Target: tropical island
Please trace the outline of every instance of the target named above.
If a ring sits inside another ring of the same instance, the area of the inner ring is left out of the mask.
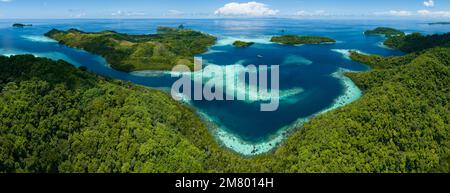
[[[28,24],[14,23],[12,26],[17,28],[30,27],[32,26],[32,24]]]
[[[254,44],[254,42],[251,42],[239,41],[240,40],[236,41],[232,44],[236,47],[241,48],[243,48],[248,47]]]
[[[196,172],[385,172],[439,172],[448,173],[450,169],[450,114],[448,88],[450,84],[450,42],[447,34],[424,36],[407,36],[396,40],[396,46],[407,51],[408,55],[385,57],[351,52],[351,59],[369,65],[374,69],[368,72],[346,74],[364,91],[364,96],[353,103],[333,111],[317,116],[296,130],[273,152],[253,157],[243,157],[220,147],[205,125],[193,110],[173,100],[163,92],[122,81],[105,78],[75,67],[64,61],[54,61],[29,55],[5,57],[0,56],[0,107],[5,107],[0,112],[0,172],[9,172]]]
[[[175,66],[180,64],[188,66],[194,70],[194,56],[207,51],[210,46],[214,45],[216,41],[216,37],[200,32],[188,29],[178,28],[158,27],[156,34],[144,35],[131,35],[109,31],[98,32],[94,33],[84,32],[76,29],[72,29],[65,31],[54,29],[44,35],[56,40],[61,44],[74,48],[78,48],[104,57],[113,69],[126,72],[146,70],[159,70],[161,71],[170,70]]]
[[[289,45],[308,44],[323,44],[334,43],[337,41],[331,38],[316,36],[308,36],[288,35],[284,35],[282,36],[276,36],[272,37],[270,41],[272,42]]]
[[[379,27],[373,30],[368,30],[363,33],[366,35],[383,35],[388,37],[390,36],[394,36],[405,35],[405,33],[399,30],[393,28],[383,27]]]

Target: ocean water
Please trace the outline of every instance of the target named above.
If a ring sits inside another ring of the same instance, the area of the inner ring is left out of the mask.
[[[291,129],[299,126],[313,116],[348,104],[358,99],[362,94],[352,81],[343,75],[343,71],[364,71],[369,70],[368,66],[351,61],[348,56],[348,50],[356,50],[363,53],[385,55],[403,55],[400,51],[389,49],[381,45],[385,37],[377,36],[364,36],[363,31],[380,26],[394,27],[409,32],[421,32],[427,34],[449,32],[448,25],[429,25],[422,21],[370,21],[356,20],[352,21],[336,20],[331,21],[321,20],[267,19],[194,19],[190,20],[170,19],[135,20],[0,20],[0,55],[32,54],[57,60],[65,60],[76,66],[85,66],[92,72],[102,75],[168,91],[176,79],[166,73],[145,71],[141,72],[125,73],[111,69],[103,58],[80,50],[65,47],[42,35],[53,28],[66,30],[73,27],[85,31],[97,31],[110,30],[133,34],[147,34],[155,32],[157,26],[176,27],[181,24],[189,28],[212,34],[219,38],[218,42],[206,53],[199,55],[208,64],[218,65],[225,68],[234,65],[280,65],[280,108],[273,112],[260,112],[260,106],[263,101],[188,101],[209,124],[212,132],[217,138],[218,142],[235,151],[247,155],[263,153],[271,150],[285,138],[285,134]],[[270,43],[270,36],[283,34],[315,35],[331,37],[337,40],[337,44],[289,46]],[[248,48],[236,48],[231,45],[235,40],[254,41],[256,44]],[[11,28],[14,22],[30,23],[35,26],[27,28]]]

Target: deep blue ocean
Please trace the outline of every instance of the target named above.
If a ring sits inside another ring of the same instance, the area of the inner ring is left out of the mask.
[[[345,95],[347,87],[341,79],[332,75],[341,70],[360,71],[369,70],[368,66],[350,61],[345,54],[349,50],[357,50],[363,53],[385,55],[402,55],[401,52],[383,47],[382,43],[385,37],[377,36],[364,36],[363,31],[381,26],[393,27],[409,33],[414,32],[419,32],[427,34],[448,32],[450,27],[446,25],[430,25],[422,21],[397,21],[331,20],[257,19],[194,19],[190,20],[170,19],[143,19],[139,20],[0,20],[0,54],[5,55],[28,54],[55,59],[63,59],[77,66],[85,66],[92,72],[117,79],[129,81],[145,86],[167,90],[176,79],[172,78],[166,74],[144,73],[134,73],[130,74],[116,71],[107,66],[103,58],[83,51],[70,48],[61,45],[44,37],[43,34],[54,28],[63,30],[74,28],[90,32],[109,30],[132,34],[146,34],[155,33],[157,26],[177,27],[181,24],[188,28],[212,34],[219,38],[217,44],[211,48],[209,52],[200,55],[206,63],[224,66],[236,64],[249,65],[280,65],[280,108],[273,112],[260,112],[260,102],[238,101],[194,101],[190,103],[204,118],[211,122],[213,132],[218,129],[223,133],[228,133],[245,144],[257,144],[272,138],[283,128],[290,126],[301,119],[305,119],[332,107],[339,107],[339,98]],[[337,40],[337,44],[321,45],[288,46],[276,44],[272,44],[268,41],[271,36],[284,34],[313,35],[332,37]],[[257,42],[254,46],[247,48],[235,48],[230,44],[237,39]],[[12,28],[11,25],[16,22],[33,24],[33,27],[21,28]],[[230,143],[224,142],[229,148],[238,149]],[[241,149],[236,151],[246,154],[249,152]],[[251,150],[255,152],[264,150]]]

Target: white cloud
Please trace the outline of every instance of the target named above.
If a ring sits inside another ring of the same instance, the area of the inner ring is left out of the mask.
[[[310,13],[306,11],[302,10],[301,11],[297,11],[294,15],[299,16],[309,16]]]
[[[265,4],[256,2],[252,1],[254,2],[243,3],[239,3],[233,2],[234,3],[229,3],[218,9],[215,12],[216,15],[231,16],[252,16],[256,17],[265,16],[273,16],[275,15],[280,11],[271,9]]]
[[[408,17],[412,16],[419,17],[432,17],[439,18],[446,17],[450,17],[450,11],[433,11],[427,10],[423,9],[425,10],[419,10],[415,12],[411,11],[397,11],[393,10],[386,12],[377,12],[373,14],[376,16],[389,16]]]
[[[14,1],[12,0],[0,0],[0,2],[5,2],[6,3]]]
[[[142,16],[146,14],[142,12],[135,12],[129,11],[117,10],[117,11],[110,14],[113,16]]]
[[[172,17],[179,17],[185,15],[185,13],[181,11],[177,10],[169,10],[165,15],[165,16]]]
[[[431,17],[450,17],[450,11],[435,11],[423,10],[419,10],[417,13],[422,16]]]
[[[327,11],[321,10],[317,10],[312,12],[301,10],[302,11],[298,11],[293,15],[303,17],[307,16],[305,17],[312,16],[327,16],[331,15],[326,12]]]
[[[429,15],[430,13],[430,11],[426,10],[420,10],[417,12],[421,15]]]
[[[414,15],[413,12],[409,11],[399,10],[391,10],[387,12],[378,12],[374,13],[374,15],[383,16],[397,16],[401,17],[412,16]]]
[[[424,6],[429,7],[434,7],[435,4],[433,0],[429,0],[424,2],[423,1]]]
[[[86,13],[82,12],[84,13],[80,13],[72,15],[71,16],[71,17],[76,18],[81,18],[86,16]]]
[[[184,12],[177,10],[170,10],[169,9],[168,14],[176,15],[180,15],[185,13]]]
[[[83,11],[85,10],[79,9],[70,9],[68,10],[69,14],[69,17],[74,18],[81,18],[86,16],[87,14]]]

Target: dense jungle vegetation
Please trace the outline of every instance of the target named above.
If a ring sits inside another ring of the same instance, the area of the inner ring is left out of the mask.
[[[45,35],[58,41],[62,44],[70,47],[79,48],[103,56],[114,69],[126,72],[144,70],[170,70],[176,65],[181,64],[186,65],[194,69],[193,64],[193,56],[207,51],[207,49],[215,43],[216,38],[207,34],[179,27],[179,28],[158,27],[156,34],[146,35],[131,35],[119,33],[112,31],[106,31],[95,33],[89,33],[73,29],[66,31],[62,31],[54,29],[45,34]]]
[[[279,43],[288,45],[307,44],[315,44],[330,43],[334,43],[337,41],[331,38],[316,36],[308,36],[288,35],[284,35],[282,36],[275,36],[271,38],[271,42]]]
[[[428,48],[433,43],[426,43],[414,47],[408,55],[396,57],[368,56],[352,52],[352,59],[370,65],[374,69],[368,72],[347,74],[364,92],[364,96],[348,106],[317,116],[296,131],[274,152],[250,158],[237,155],[219,146],[206,127],[191,109],[174,101],[162,92],[121,81],[110,80],[76,68],[65,62],[25,56],[0,57],[0,171],[7,172],[450,172],[450,67],[450,50],[448,42],[440,42],[438,47]],[[444,38],[445,34],[425,39],[431,41]]]
[[[227,168],[234,168],[232,160],[239,157],[220,149],[206,127],[192,110],[173,100],[166,94],[159,91],[138,86],[126,82],[110,80],[76,68],[63,61],[54,61],[28,55],[24,56],[0,57],[0,171],[5,172],[188,172],[227,171]]]
[[[425,35],[418,33],[413,33],[408,35],[392,36],[387,39],[384,43],[387,47],[398,49],[404,52],[408,53],[421,51],[435,47],[441,46],[442,47],[450,47],[450,33],[443,34]]]
[[[233,46],[240,48],[245,48],[250,46],[256,43],[252,42],[238,41],[240,40],[236,41],[233,43]]]
[[[411,61],[412,54],[402,58],[392,58],[369,57],[368,61],[375,59],[371,66],[381,65],[369,72],[348,74],[365,93],[358,101],[334,111],[320,115],[307,123],[290,137],[276,152],[272,163],[274,171],[300,172],[450,172],[450,66],[450,48],[434,48],[420,54]]]
[[[388,37],[390,36],[405,35],[405,33],[399,30],[393,28],[383,27],[379,27],[373,30],[369,30],[365,31],[364,35],[383,35]]]

